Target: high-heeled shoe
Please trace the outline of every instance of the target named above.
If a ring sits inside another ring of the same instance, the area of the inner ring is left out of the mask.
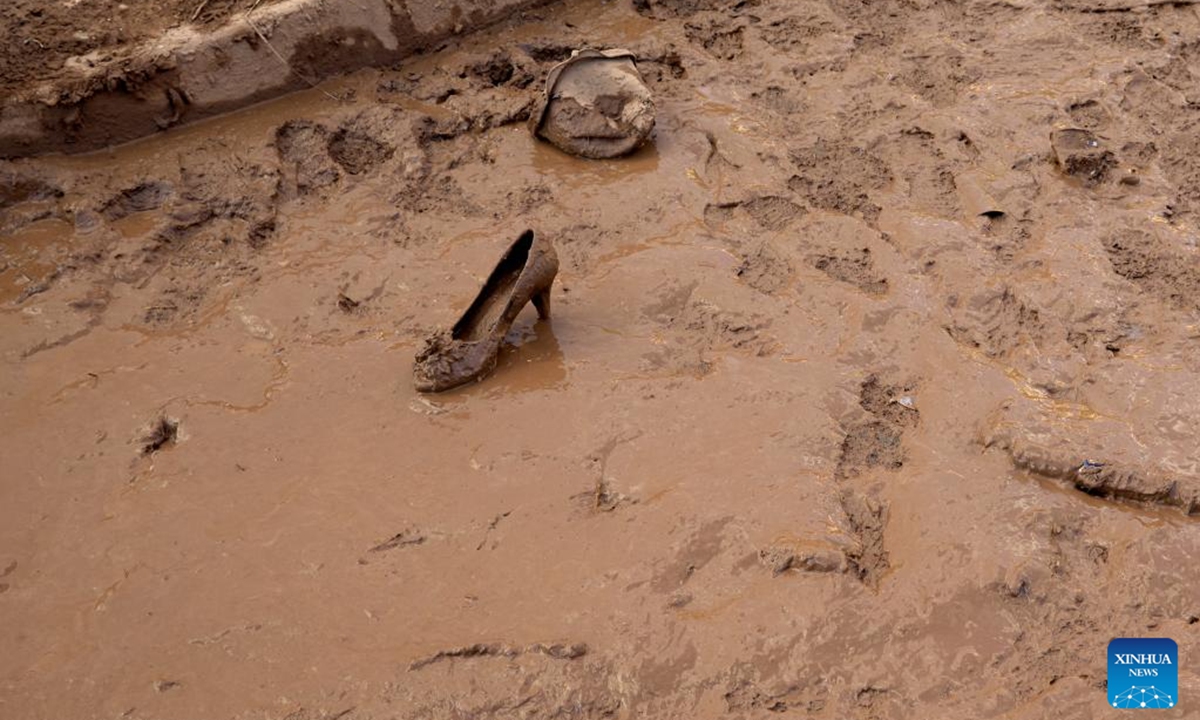
[[[505,252],[472,304],[449,331],[443,330],[428,338],[418,352],[414,364],[414,385],[419,392],[441,392],[486,376],[495,368],[501,342],[524,306],[531,300],[542,320],[550,317],[550,290],[558,269],[558,257],[551,242],[526,230]]]

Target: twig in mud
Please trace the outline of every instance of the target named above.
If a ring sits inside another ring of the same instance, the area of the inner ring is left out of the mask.
[[[211,0],[203,0],[191,16],[191,22],[195,22],[202,12],[207,6]]]
[[[370,548],[368,552],[382,552],[401,547],[423,544],[427,540],[426,536],[415,531],[406,530],[395,535],[391,538]]]
[[[23,43],[25,45],[32,43],[37,45],[39,49],[45,49],[45,45],[36,39],[34,38],[26,38]]]
[[[500,514],[494,517],[489,524],[482,539],[476,548],[476,550],[481,550],[486,543],[491,531],[497,527],[501,520],[509,516],[512,512],[511,510]]]
[[[557,660],[573,660],[584,656],[590,651],[586,643],[556,643],[548,645],[539,642],[525,647],[515,647],[498,643],[477,643],[473,645],[443,650],[425,658],[410,663],[409,670],[414,671],[445,660],[489,657],[494,658],[512,658],[529,653],[542,654]]]
[[[246,21],[255,33],[271,52],[285,67],[291,73],[302,80],[312,88],[318,90],[323,94],[336,102],[341,102],[341,99],[322,89],[317,86],[316,82],[302,75],[294,69],[282,55],[277,51],[264,34],[253,21],[250,16],[262,0],[257,0],[246,14]]]

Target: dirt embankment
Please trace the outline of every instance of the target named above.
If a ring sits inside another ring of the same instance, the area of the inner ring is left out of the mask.
[[[1112,637],[1173,636],[1183,657],[1200,657],[1199,479],[1200,279],[1198,272],[1200,20],[1188,4],[1150,4],[1133,13],[1110,3],[587,0],[546,9],[393,68],[366,71],[235,115],[184,126],[109,153],[4,162],[0,202],[0,458],[0,688],[4,718],[582,718],[1107,718],[1105,646]],[[411,356],[428,330],[453,323],[506,246],[527,227],[554,239],[562,262],[549,324],[527,312],[511,332],[494,376],[446,396],[416,396],[411,387]],[[659,108],[653,144],[616,162],[579,161],[532,139],[524,125],[545,70],[583,44],[634,50]],[[1188,662],[1179,667],[1184,698],[1163,717],[1189,718],[1200,676]]]
[[[393,65],[411,55],[435,47],[447,38],[500,21],[516,21],[523,9],[542,4],[544,0],[458,0],[446,3],[395,2],[391,0],[235,2],[199,0],[195,8],[165,1],[136,6],[83,3],[17,8],[4,19],[13,26],[0,70],[0,157],[18,157],[50,152],[84,152],[128,141],[273,98],[361,68]]]

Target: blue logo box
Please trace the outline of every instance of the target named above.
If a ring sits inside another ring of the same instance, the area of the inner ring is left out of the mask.
[[[1117,638],[1110,642],[1108,648],[1108,669],[1107,682],[1109,703],[1113,708],[1128,709],[1165,709],[1175,707],[1178,703],[1178,649],[1175,641],[1167,638]]]

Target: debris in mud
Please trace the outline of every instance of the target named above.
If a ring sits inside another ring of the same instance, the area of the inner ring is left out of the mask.
[[[409,665],[409,671],[415,671],[445,660],[480,658],[512,658],[525,654],[536,653],[560,660],[575,660],[588,654],[588,646],[584,643],[558,643],[550,644],[536,643],[523,647],[516,647],[498,643],[478,643],[473,645],[439,651],[431,656],[415,661]]]
[[[565,152],[591,159],[615,158],[633,152],[648,138],[655,125],[655,106],[650,92],[639,73],[632,52],[619,49],[601,51],[586,49],[573,53],[571,57],[550,70],[539,104],[530,117],[530,128],[535,136],[546,140]]]
[[[172,447],[177,443],[180,423],[178,419],[168,417],[164,415],[158,418],[141,438],[140,455],[149,456],[166,447]]]
[[[378,544],[370,548],[368,552],[378,553],[404,547],[408,547],[423,544],[428,539],[425,535],[414,529],[407,529]]]
[[[1066,174],[1081,180],[1088,185],[1096,185],[1104,181],[1108,174],[1118,163],[1115,154],[1106,148],[1101,139],[1093,133],[1087,130],[1073,128],[1052,131],[1050,138],[1055,159],[1061,170]]]
[[[621,492],[614,490],[607,478],[602,477],[597,480],[595,488],[592,494],[592,508],[601,512],[612,512],[623,504],[636,502]]]
[[[759,559],[762,564],[771,570],[773,575],[777,576],[792,571],[827,573],[843,572],[847,569],[846,556],[842,553],[834,550],[798,549],[787,546],[772,546],[759,551]]]
[[[987,447],[997,447],[1007,451],[1015,467],[1045,478],[1067,482],[1075,489],[1092,496],[1106,499],[1129,501],[1133,503],[1177,508],[1189,516],[1200,515],[1200,487],[1194,482],[1185,482],[1166,473],[1149,471],[1110,462],[1103,462],[1088,458],[1071,457],[1069,449],[1054,451],[1015,440],[1005,434],[999,434],[987,442]]]

